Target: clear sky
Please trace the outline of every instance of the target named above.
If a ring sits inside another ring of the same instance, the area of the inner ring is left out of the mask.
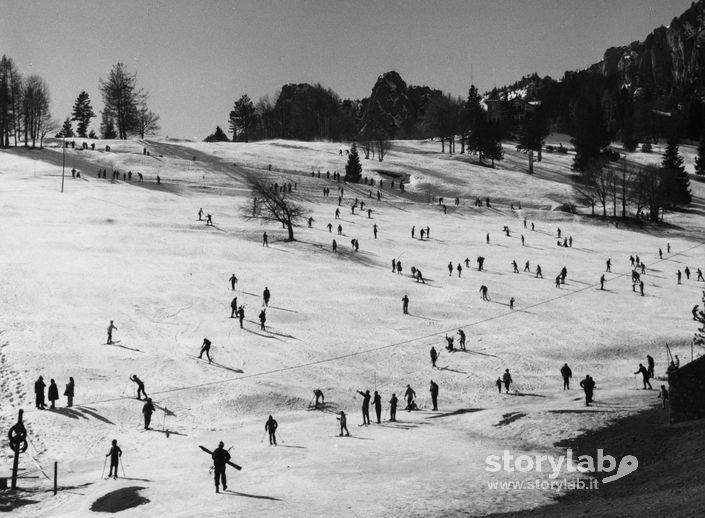
[[[565,70],[582,68],[600,60],[606,48],[644,39],[654,28],[667,24],[691,5],[689,0],[221,0],[0,0],[0,53],[12,57],[22,74],[39,74],[49,83],[52,115],[62,122],[82,89],[89,92],[96,113],[103,108],[97,83],[119,60],[137,75],[139,85],[149,93],[149,107],[160,115],[164,136],[203,139],[219,125],[227,132],[227,118],[234,101],[246,92],[254,101],[265,95],[273,96],[284,83],[317,82],[336,91],[343,98],[359,99],[368,95],[379,74],[395,69],[408,84],[427,85],[464,98],[472,81],[482,92],[514,81],[531,72],[560,77]],[[97,130],[98,118],[91,125]]]

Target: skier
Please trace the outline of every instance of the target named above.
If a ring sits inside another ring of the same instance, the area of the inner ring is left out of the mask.
[[[479,271],[483,271],[483,267],[485,258],[483,256],[479,256],[477,259],[478,269]]]
[[[680,284],[681,284],[681,279],[682,275],[680,270],[681,269],[677,270],[677,283]]]
[[[203,341],[199,356],[197,357],[202,360],[202,355],[205,353],[210,364],[212,361],[210,354],[211,341],[209,339],[205,338],[204,337]]]
[[[456,268],[458,273],[458,277],[460,278],[462,273],[462,267],[460,263],[458,263]]]
[[[396,420],[396,412],[398,400],[395,394],[396,393],[393,393],[389,403],[390,403],[390,422],[395,422]]]
[[[416,270],[416,275],[415,273],[416,282],[420,282],[419,281],[424,284],[425,284],[425,281],[422,274],[421,270],[417,269]]]
[[[649,380],[649,374],[647,369],[640,362],[639,367],[639,369],[633,374],[641,374],[643,379],[643,390],[647,389],[647,384],[650,391],[652,387]]]
[[[604,290],[605,277],[604,274],[602,274],[600,280],[600,289],[603,290]]]
[[[278,427],[277,421],[270,414],[269,417],[265,424],[265,429],[269,435],[269,441],[270,445],[277,445],[276,438],[276,431]]]
[[[266,314],[265,309],[262,309],[260,313],[259,312],[260,328],[262,330],[266,330],[265,326],[266,318]]]
[[[45,402],[44,389],[46,385],[44,381],[42,376],[40,375],[34,385],[35,395],[35,402],[36,408],[41,409],[45,409]]]
[[[640,288],[640,292],[641,296],[644,296],[644,282],[642,281],[641,280],[639,284]]]
[[[432,380],[431,379],[430,386],[430,392],[432,401],[433,409],[432,407],[433,412],[438,410],[437,405],[437,401],[439,389],[438,385]]]
[[[372,399],[377,419],[377,424],[381,424],[381,412],[382,408],[381,397],[378,393],[378,391],[375,391]]]
[[[481,296],[482,300],[487,301],[489,300],[487,294],[488,290],[487,286],[483,285],[480,288]]]
[[[687,265],[684,269],[684,272],[686,276],[686,279],[689,280],[690,276],[690,270],[688,266]]]
[[[144,416],[144,430],[150,429],[149,426],[151,421],[151,417],[154,411],[156,410],[152,402],[152,398],[147,398],[146,402],[143,406],[142,412]]]
[[[407,400],[407,405],[406,409],[409,413],[411,410],[416,408],[416,404],[414,403],[414,399],[416,395],[414,390],[411,388],[409,384],[407,384],[407,387],[405,393],[405,397]]]
[[[560,281],[561,277],[559,273],[555,280],[557,289],[558,288],[560,288],[561,283]]]
[[[460,329],[456,332],[459,336],[459,342],[460,350],[466,350],[465,344],[466,336],[463,330]]]
[[[227,490],[226,467],[227,462],[230,461],[231,457],[228,451],[224,449],[224,443],[220,441],[217,449],[214,450],[212,454],[212,458],[214,465],[214,470],[215,490],[217,494],[219,491],[219,483],[222,482],[223,490]]]
[[[346,421],[346,416],[345,412],[341,410],[337,419],[340,423],[340,432],[339,436],[343,436],[343,429],[345,432],[345,436],[350,436],[350,434],[347,428]]]
[[[513,273],[519,273],[517,262],[514,259],[512,262],[513,269]]]
[[[495,382],[498,389],[499,394],[503,393],[502,392],[502,387],[503,383],[501,377],[497,377],[499,378]]]
[[[541,277],[543,280],[542,270],[540,265],[538,264],[537,263],[536,269],[536,273],[535,278]]]
[[[454,352],[454,337],[453,337],[446,335],[445,334],[445,338],[447,342],[447,344],[446,349],[450,352]]]
[[[584,389],[585,395],[585,405],[590,407],[590,404],[593,400],[593,392],[595,387],[595,383],[589,374],[580,382],[580,387]]]
[[[207,214],[206,217],[206,225],[209,226],[213,226],[212,217],[212,215],[211,214]]]
[[[144,384],[142,380],[137,377],[139,376],[135,375],[132,375],[129,379],[137,384],[138,389],[137,392],[137,396],[138,400],[141,400],[141,394],[144,395],[145,399],[147,399],[147,396],[144,388]]]
[[[325,407],[325,400],[323,392],[319,389],[315,389],[313,392],[315,397],[315,408],[319,408],[319,399],[322,400],[322,403]]]
[[[397,274],[401,275],[403,270],[401,261],[397,260],[396,268],[397,270]]]
[[[436,367],[436,361],[438,357],[437,350],[436,352],[435,347],[432,346],[431,350],[430,351],[430,355],[432,363],[432,367]]]
[[[392,260],[392,273],[395,273],[396,271],[396,260],[394,257]]]
[[[263,292],[263,306],[268,307],[268,305],[271,295],[269,290],[266,286]]]
[[[523,234],[521,234],[521,242],[522,246],[525,246],[525,238]]]
[[[510,309],[514,309],[515,302],[515,298],[511,296],[509,304]]]
[[[230,305],[231,307],[231,314],[230,318],[234,318],[236,312],[238,307],[237,300],[237,296],[233,298]]]
[[[55,401],[59,399],[58,388],[54,379],[50,379],[50,384],[48,390],[48,398],[51,403],[51,409],[55,409]]]
[[[606,272],[611,272],[611,258],[608,258],[606,262]]]
[[[530,272],[530,262],[528,259],[525,264],[525,266],[523,271],[526,272]]]
[[[452,276],[453,268],[452,262],[449,262],[447,268],[448,266],[449,276]]]
[[[237,315],[239,319],[240,327],[242,330],[243,326],[243,322],[245,314],[244,311],[244,307],[241,305],[238,310]]]
[[[402,299],[403,305],[403,314],[408,314],[408,309],[409,299],[407,295],[408,294],[405,294]]]
[[[340,223],[337,228],[337,233],[338,235],[342,235],[342,226]]]
[[[649,355],[647,355],[647,364],[648,368],[647,369],[649,377],[650,378],[654,378],[654,373],[655,363],[653,357]]]
[[[199,208],[198,215],[198,220],[201,221],[202,221],[203,209],[201,208]]]
[[[64,394],[67,398],[67,407],[72,407],[73,405],[74,389],[74,381],[73,377],[69,377],[69,383],[66,385]]]
[[[231,290],[234,291],[235,289],[235,285],[237,284],[238,280],[234,273],[233,273],[231,277],[230,276],[229,281],[231,285]]]
[[[488,232],[486,235],[486,244],[490,244],[490,236]]]
[[[703,274],[701,268],[697,268],[696,273],[697,271],[697,281],[705,281],[705,279],[703,276]]]
[[[426,228],[426,235],[427,239],[430,239],[430,228],[428,225]],[[402,190],[403,192],[403,189]]]
[[[566,362],[560,370],[563,380],[563,390],[570,390],[570,380],[572,377],[572,371]]]
[[[329,233],[332,232],[332,223],[329,222],[327,226]]]
[[[413,239],[415,236],[415,226],[412,226],[411,233],[411,238]]]
[[[112,446],[108,453],[105,457],[110,457],[110,466],[108,478],[112,477],[117,480],[118,476],[118,468],[120,459],[122,452],[120,448],[117,444],[117,440],[113,439],[112,442]]]
[[[369,413],[369,405],[371,397],[369,390],[365,390],[367,392],[357,391],[363,398],[361,409],[363,418],[363,425],[367,426],[370,424]]]
[[[512,382],[512,378],[509,372],[509,369],[505,369],[505,372],[502,377],[506,392],[507,393],[509,393],[509,388]]]
[[[268,241],[268,237],[266,232],[264,232],[263,235],[263,241],[262,246],[269,247]]]
[[[661,248],[659,248],[659,258],[662,259],[663,257],[663,253]]]
[[[117,330],[117,329],[116,325],[115,327],[112,319],[107,329],[107,344],[113,344],[112,338],[112,334],[113,330]]]
[[[377,239],[378,228],[376,223],[375,225],[374,223],[373,228],[374,239]]]

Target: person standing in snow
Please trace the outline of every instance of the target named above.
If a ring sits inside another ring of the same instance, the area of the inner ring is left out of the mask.
[[[144,430],[148,430],[150,426],[151,418],[152,414],[156,410],[152,402],[152,398],[148,398],[146,402],[143,407],[142,412],[144,416]]]
[[[408,314],[408,310],[409,300],[408,296],[405,294],[402,299],[403,305],[403,314]]]
[[[432,402],[433,407],[432,410],[436,411],[438,410],[437,405],[437,401],[439,390],[439,388],[437,384],[432,380],[431,379],[430,386],[430,391]]]
[[[266,286],[263,292],[263,305],[268,308],[268,304],[271,297],[270,291],[269,290]]]
[[[112,338],[112,334],[113,330],[117,330],[117,327],[114,325],[113,320],[110,320],[110,323],[107,329],[107,344],[113,344]]]
[[[73,377],[69,377],[69,382],[66,386],[64,394],[67,398],[67,407],[72,407],[73,405],[74,389],[74,381]]]
[[[437,350],[436,352],[435,347],[432,346],[431,350],[430,351],[430,355],[432,363],[432,367],[436,367],[436,361],[438,357]]]
[[[502,380],[499,376],[495,383],[498,389],[499,394],[503,393],[502,392]]]
[[[217,449],[214,450],[212,454],[212,458],[214,466],[214,470],[215,490],[217,494],[219,491],[219,485],[222,481],[223,490],[227,490],[226,467],[227,462],[230,461],[231,457],[228,451],[224,449],[224,443],[220,441]]]
[[[655,364],[653,357],[649,355],[647,355],[647,361],[648,369],[647,367],[649,378],[654,378],[654,374]]]
[[[319,399],[321,400],[323,405],[325,406],[325,398],[323,393],[320,389],[316,389],[313,391],[315,398],[315,408],[319,408]]]
[[[375,391],[374,394],[373,399],[373,403],[377,419],[377,424],[381,424],[381,412],[382,408],[381,397],[378,392],[379,391]]]
[[[59,391],[54,379],[50,379],[50,384],[48,390],[48,398],[51,403],[51,409],[55,409],[55,403],[57,399],[58,401],[59,395]]]
[[[231,305],[231,314],[230,318],[234,318],[235,314],[237,311],[238,306],[237,301],[237,297],[234,297],[231,302],[230,307]]]
[[[229,280],[231,286],[231,290],[234,291],[235,289],[235,285],[237,284],[238,280],[234,273],[233,273]]]
[[[509,372],[509,369],[505,369],[505,372],[502,377],[505,387],[506,393],[509,393],[509,389],[512,382],[512,378]]]
[[[406,410],[409,412],[416,406],[414,402],[415,396],[416,396],[415,391],[411,388],[409,384],[407,384],[407,387],[404,395],[407,401],[407,405]]]
[[[590,407],[590,404],[593,400],[593,392],[595,387],[595,383],[591,376],[588,374],[580,383],[581,388],[583,388],[585,395],[585,405]]]
[[[465,344],[466,342],[466,336],[463,330],[460,329],[456,332],[459,336],[459,342],[460,350],[466,350]]]
[[[369,390],[365,390],[367,392],[357,391],[363,398],[361,410],[362,410],[363,421],[363,425],[367,426],[370,424],[369,413],[369,407],[371,396]]]
[[[243,322],[245,314],[244,311],[244,307],[241,305],[238,310],[237,315],[239,319],[240,328],[242,329],[243,327]]]
[[[339,436],[343,436],[343,431],[345,431],[345,436],[350,436],[350,434],[347,428],[346,421],[347,423],[345,412],[341,410],[337,419],[339,421],[340,427],[340,432]]]
[[[263,308],[259,314],[260,325],[260,329],[264,331],[266,330],[265,324],[266,320],[266,312]]]
[[[44,381],[42,376],[40,375],[34,385],[35,395],[35,402],[36,408],[40,409],[44,409],[46,405],[45,404],[45,399],[44,390],[46,385]]]
[[[118,470],[119,462],[122,452],[115,439],[112,442],[112,446],[106,457],[110,457],[110,466],[108,478],[112,477],[117,480],[118,476]]]
[[[265,426],[265,430],[268,432],[270,445],[277,445],[276,438],[276,432],[278,425],[277,421],[270,414]]]
[[[572,377],[572,371],[566,362],[560,370],[561,375],[563,379],[563,390],[570,390],[570,380]]]
[[[395,393],[393,393],[389,403],[390,403],[390,422],[395,422],[396,420],[396,411],[398,402],[398,398],[396,397]]]

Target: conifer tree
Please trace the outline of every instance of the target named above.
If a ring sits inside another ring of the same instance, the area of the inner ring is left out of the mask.
[[[63,138],[71,138],[75,137],[75,135],[69,117],[67,116],[60,131],[60,136]]]
[[[356,183],[360,181],[361,177],[362,168],[359,157],[358,151],[355,143],[353,143],[348,157],[348,161],[345,167],[345,181],[347,182]]]
[[[83,90],[78,96],[74,104],[72,112],[72,121],[76,121],[78,122],[76,134],[80,137],[85,138],[91,118],[96,117],[92,107],[88,93]]]
[[[681,206],[690,204],[692,200],[690,188],[690,180],[683,164],[683,159],[679,154],[677,139],[671,138],[668,143],[662,159],[663,178],[662,185],[665,197],[671,204]]]

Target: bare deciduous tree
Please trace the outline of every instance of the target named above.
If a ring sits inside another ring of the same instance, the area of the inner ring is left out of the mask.
[[[296,195],[286,192],[285,186],[275,186],[262,177],[251,174],[244,178],[251,194],[252,207],[244,210],[243,215],[247,218],[259,218],[269,221],[278,221],[288,230],[288,241],[294,241],[294,227],[297,221],[305,215],[305,209],[297,203]]]

